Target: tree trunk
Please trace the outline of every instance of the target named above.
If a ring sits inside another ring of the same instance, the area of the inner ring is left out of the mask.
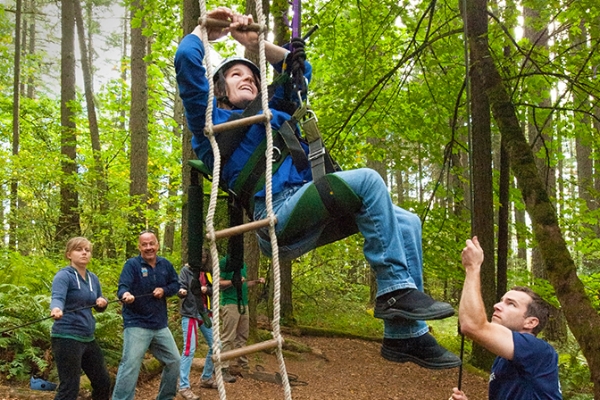
[[[34,55],[36,46],[36,21],[35,17],[37,13],[36,7],[35,0],[29,0],[27,8],[29,15],[29,29],[28,52],[29,55]],[[33,99],[35,96],[35,86],[33,74],[29,74],[27,81],[27,85],[26,94],[27,98]]]
[[[526,140],[518,120],[515,108],[489,51],[486,36],[472,36],[471,56],[474,62],[473,74],[479,76],[490,101],[494,118],[505,140],[511,163],[511,168],[517,180],[518,187],[521,191],[527,211],[532,221],[533,232],[541,251],[546,267],[549,281],[553,285],[571,330],[578,342],[590,368],[595,398],[600,398],[600,343],[597,339],[597,334],[600,330],[600,317],[592,305],[577,274],[576,266],[569,252],[559,227],[556,212],[537,169],[534,156]],[[476,18],[475,11],[485,9],[486,0],[469,0],[467,11],[472,18]],[[479,18],[488,16],[482,14]]]
[[[66,0],[61,3],[61,31],[62,35],[61,44],[61,155],[62,153],[61,164],[62,175],[60,193],[61,198],[60,205],[60,213],[56,235],[57,242],[62,242],[72,236],[80,235],[80,220],[78,208],[78,194],[75,184],[77,173],[76,154],[77,138],[76,133],[75,114],[71,108],[71,102],[76,102],[76,70],[74,46],[75,21],[73,0]]]
[[[539,111],[535,109],[529,113],[528,127],[530,138],[530,143],[534,152],[540,156],[537,161],[538,169],[541,177],[546,177],[547,189],[551,197],[556,197],[556,170],[552,161],[555,157],[552,144],[553,136],[552,118],[550,113],[543,110],[551,107],[550,87],[541,87],[533,96],[539,99]],[[524,6],[524,35],[531,44],[533,49],[529,54],[543,55],[548,53],[548,44],[549,38],[547,26],[548,22],[542,19],[540,11],[532,7]],[[553,315],[545,329],[545,337],[550,340],[561,342],[566,340],[567,330],[565,321],[560,310],[553,310]],[[547,279],[546,269],[539,251],[539,246],[533,249],[532,268],[534,278]],[[534,72],[540,72],[536,64],[527,59],[525,63],[525,68]],[[537,62],[548,63],[548,57],[537,56]]]
[[[497,281],[496,298],[500,299],[507,290],[508,251],[509,249],[509,229],[510,201],[510,168],[508,156],[503,142],[500,146],[500,164],[499,192],[498,231],[498,243],[497,266]]]
[[[133,202],[133,210],[129,218],[130,225],[134,232],[140,233],[146,226],[145,216],[148,185],[148,95],[147,66],[144,60],[147,50],[147,40],[142,31],[145,25],[143,17],[140,26],[131,25],[131,97],[130,120],[130,136],[131,140],[130,153],[130,195]],[[135,0],[131,6],[132,17],[143,13],[143,3],[139,0]],[[133,237],[127,241],[127,255],[132,256],[136,251],[135,241]]]
[[[294,315],[293,296],[292,261],[280,261],[280,304],[281,310],[280,312],[281,324],[287,326],[292,326],[296,325],[296,319]],[[274,0],[271,6],[271,9],[274,17],[273,22],[274,44],[283,45],[290,40],[289,22],[286,17],[289,11],[289,3],[284,0]],[[263,3],[263,10],[268,10]]]
[[[191,145],[192,134],[187,125],[184,115],[184,110],[177,87],[177,92],[175,99],[176,121],[180,121],[178,125],[183,127],[182,142],[182,184],[183,192],[181,222],[181,246],[182,260],[187,262],[189,253],[188,244],[188,206],[187,189],[191,183],[191,168],[188,164],[188,161],[196,158]],[[193,31],[197,25],[200,14],[199,2],[195,0],[184,0],[183,7],[183,31],[184,35],[188,34]],[[200,178],[200,184],[202,187],[202,178]]]
[[[481,283],[482,295],[488,317],[493,314],[493,306],[496,302],[496,275],[494,259],[495,250],[494,231],[493,184],[492,167],[491,122],[489,101],[482,89],[483,83],[478,75],[471,73],[470,97],[472,125],[471,153],[472,165],[472,190],[474,194],[472,201],[472,234],[478,237],[486,256],[481,268]],[[475,40],[480,40],[487,45],[487,36],[488,27],[486,10],[485,6],[480,8],[468,8],[468,13],[464,16],[467,22],[469,51],[472,55]],[[488,350],[473,342],[473,364],[481,368],[489,369],[495,357]],[[475,67],[476,60],[471,57],[470,62],[471,72]]]
[[[15,43],[13,87],[12,134],[12,154],[15,158],[19,155],[20,127],[19,121],[20,111],[20,93],[19,89],[20,85],[21,55],[21,42],[20,38],[21,32],[22,0],[16,0],[15,25]],[[17,178],[18,174],[14,172],[10,182],[10,204],[9,227],[9,249],[16,250],[18,241],[17,237],[18,225],[18,189],[19,183]]]
[[[109,205],[106,196],[108,192],[108,188],[103,161],[99,130],[97,119],[96,107],[94,95],[92,66],[90,62],[92,58],[89,53],[93,50],[86,44],[91,43],[91,39],[86,40],[85,30],[83,20],[83,15],[80,0],[74,0],[74,8],[78,34],[78,39],[80,47],[81,61],[84,83],[84,87],[90,136],[93,154],[95,178],[94,179],[95,184],[93,189],[96,193],[100,207],[99,212],[99,216],[105,216],[109,209]],[[108,223],[104,222],[99,227],[102,231],[111,232],[111,226],[110,221]],[[109,238],[109,243],[102,243],[104,244],[95,250],[101,252],[103,248],[109,248],[113,247]],[[111,233],[106,236],[111,239]]]

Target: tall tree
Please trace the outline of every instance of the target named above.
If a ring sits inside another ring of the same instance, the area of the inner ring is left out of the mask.
[[[130,135],[130,195],[133,203],[129,223],[134,232],[140,232],[146,227],[145,214],[146,216],[148,181],[148,139],[149,135],[148,128],[148,82],[147,65],[145,59],[148,47],[148,41],[143,32],[145,25],[145,18],[144,3],[139,0],[134,0],[131,5],[132,20],[131,25],[131,100],[129,125]],[[128,255],[135,254],[136,242],[128,239],[127,246]]]
[[[182,261],[187,262],[189,253],[188,244],[188,219],[189,205],[187,195],[187,189],[190,185],[191,181],[191,168],[188,164],[188,161],[196,158],[191,145],[192,134],[185,122],[183,106],[177,89],[175,110],[177,110],[179,125],[183,127],[181,136],[182,144],[182,179],[181,179],[184,196],[182,201],[181,220],[181,243]],[[183,36],[191,33],[197,25],[200,14],[199,2],[195,0],[184,0],[183,5]],[[202,188],[202,181],[199,183]]]
[[[538,157],[536,161],[541,176],[546,180],[548,193],[553,197],[555,193],[555,170],[553,166],[552,135],[552,129],[551,118],[546,110],[551,106],[550,95],[550,89],[545,82],[537,82],[525,93],[531,100],[532,107],[528,112],[527,127],[530,142],[534,152]],[[532,4],[526,3],[523,9],[524,23],[524,37],[530,42],[530,51],[524,63],[524,67],[527,72],[540,73],[538,65],[547,61],[548,43],[549,37],[547,28],[539,9],[533,9],[536,5],[534,0]],[[539,247],[535,246],[532,251],[532,269],[534,277],[544,278],[544,266],[539,251]]]
[[[80,0],[74,0],[74,9],[81,55],[81,61],[84,83],[84,88],[86,103],[89,128],[93,154],[95,175],[94,185],[98,198],[100,215],[105,215],[109,207],[106,197],[108,190],[104,168],[98,123],[97,118],[96,107],[94,95],[93,82],[92,66],[90,62],[92,59],[89,54],[92,50],[87,47],[92,41],[86,39],[82,10]],[[100,229],[110,228],[109,224]]]
[[[35,0],[29,0],[27,8],[29,16],[28,20],[29,22],[29,26],[28,55],[34,55],[36,47],[36,21],[35,16],[37,12]],[[27,84],[26,97],[32,99],[35,95],[35,89],[34,78],[32,74],[30,74],[27,80]]]
[[[472,74],[470,82],[470,93],[472,136],[470,149],[472,162],[471,169],[473,191],[474,195],[472,201],[472,234],[478,237],[486,256],[481,268],[481,284],[483,299],[488,317],[493,314],[493,305],[497,302],[494,255],[494,221],[491,217],[494,213],[493,207],[492,150],[490,105],[486,94],[483,90],[483,82],[477,74]],[[470,9],[464,17],[466,22],[469,53],[473,53],[476,40],[487,43],[488,24],[487,19],[487,9]],[[474,344],[473,349],[474,364],[483,368],[491,367],[494,356],[482,346]],[[471,72],[477,60],[470,58],[469,62]]]
[[[75,27],[74,0],[66,0],[61,3],[61,133],[61,168],[62,172],[60,192],[60,213],[56,235],[59,242],[80,233],[80,216],[78,207],[79,197],[76,187],[77,177],[77,170],[76,153],[77,139],[74,106],[76,102],[76,81],[75,44]]]
[[[20,129],[19,119],[20,113],[20,91],[21,57],[21,38],[22,0],[16,0],[15,27],[15,45],[13,82],[12,139],[12,154],[15,159],[19,153]],[[17,244],[18,218],[18,190],[19,184],[16,171],[12,175],[10,183],[10,205],[9,226],[9,248],[16,249]]]

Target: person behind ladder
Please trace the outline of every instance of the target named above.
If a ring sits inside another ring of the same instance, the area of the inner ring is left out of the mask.
[[[384,320],[384,338],[380,353],[384,358],[396,362],[413,362],[425,368],[440,369],[457,367],[462,363],[458,357],[441,346],[430,333],[425,320],[442,319],[454,315],[452,305],[434,300],[423,292],[421,229],[421,223],[418,216],[393,204],[386,185],[377,172],[367,168],[335,172],[354,192],[362,202],[361,208],[353,214],[358,229],[364,237],[364,256],[376,274],[378,289],[374,315]],[[182,39],[175,56],[175,65],[180,95],[184,105],[188,127],[193,132],[192,145],[198,158],[212,171],[214,159],[208,138],[204,135],[205,115],[209,93],[209,83],[203,63],[205,47],[201,39],[201,27]],[[259,70],[250,60],[237,58],[226,62],[215,71],[215,105],[212,122],[216,125],[229,121],[235,113],[238,118],[259,94]],[[272,176],[272,204],[277,218],[276,233],[279,235],[300,197],[313,183],[310,165],[298,169],[289,154]],[[221,180],[230,188],[234,188],[237,180],[255,150],[265,138],[265,126],[260,122],[235,135],[228,132],[214,136],[224,157],[221,162]],[[258,33],[242,29],[253,22],[252,16],[240,15],[225,7],[219,7],[208,12],[206,17],[231,22],[228,29],[208,27],[208,40],[216,40],[229,34],[249,51],[259,52]],[[307,230],[290,245],[281,246],[279,252],[281,259],[293,259],[315,248],[325,225],[324,220],[322,225]],[[280,73],[284,63],[293,62],[293,53],[266,41],[265,52],[267,61]],[[267,217],[264,187],[251,195],[250,202],[254,219],[259,220]],[[291,117],[289,113],[273,108],[270,103],[272,129],[276,131]],[[271,254],[268,232],[259,232],[260,249],[267,255]],[[304,75],[309,82],[313,73],[310,64],[304,61]],[[307,155],[308,147],[302,142],[302,148]]]

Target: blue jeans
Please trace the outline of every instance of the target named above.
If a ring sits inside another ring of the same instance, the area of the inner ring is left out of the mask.
[[[159,361],[164,364],[157,400],[173,400],[177,394],[177,381],[179,373],[180,358],[178,349],[170,330],[166,328],[155,330],[135,327],[124,328],[123,353],[119,366],[112,398],[114,400],[133,400],[141,365],[147,350]]]
[[[197,332],[198,322],[201,318],[199,315],[196,320],[182,315],[183,348],[180,366],[179,385],[180,389],[190,388],[189,375],[196,348],[197,340]],[[203,371],[201,378],[205,380],[211,379],[214,369],[214,365],[212,359],[212,347],[213,343],[212,328],[208,328],[202,323],[200,327],[201,332],[206,341],[208,348]]]
[[[374,170],[363,168],[335,173],[349,185],[357,196],[362,199],[363,206],[359,212],[355,214],[355,221],[365,240],[363,250],[365,258],[375,272],[378,288],[377,297],[399,289],[414,288],[423,291],[422,265],[421,222],[418,216],[393,204],[386,185],[380,175]],[[312,182],[302,185],[292,186],[273,196],[273,208],[278,220],[275,233],[280,233],[277,228],[284,226],[305,190]],[[403,339],[422,336],[429,331],[425,321],[391,320],[384,320],[384,338]],[[293,244],[279,249],[281,259],[293,259],[315,248],[319,237],[324,230],[324,225],[308,231]],[[262,219],[266,217],[266,206],[264,200],[258,198],[255,203],[254,219]],[[264,254],[271,254],[270,242],[259,237],[259,244]]]

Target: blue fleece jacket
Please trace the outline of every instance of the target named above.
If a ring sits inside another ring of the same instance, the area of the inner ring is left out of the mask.
[[[137,327],[156,330],[166,328],[168,324],[167,315],[167,303],[166,298],[175,295],[179,289],[178,276],[171,262],[164,258],[158,256],[154,269],[140,256],[128,259],[124,266],[119,279],[118,298],[122,297],[126,291],[135,296],[135,301],[130,304],[123,304],[123,315],[124,328]],[[159,299],[152,295],[154,289],[159,287],[164,290],[164,296]]]
[[[52,329],[52,336],[61,336],[68,335],[77,336],[82,338],[93,339],[95,330],[95,320],[91,308],[95,306],[97,298],[102,297],[101,288],[98,277],[90,271],[86,271],[86,277],[80,276],[76,269],[71,266],[67,266],[57,272],[53,280],[50,308],[51,310],[57,307],[63,311],[62,318],[55,320]]]

